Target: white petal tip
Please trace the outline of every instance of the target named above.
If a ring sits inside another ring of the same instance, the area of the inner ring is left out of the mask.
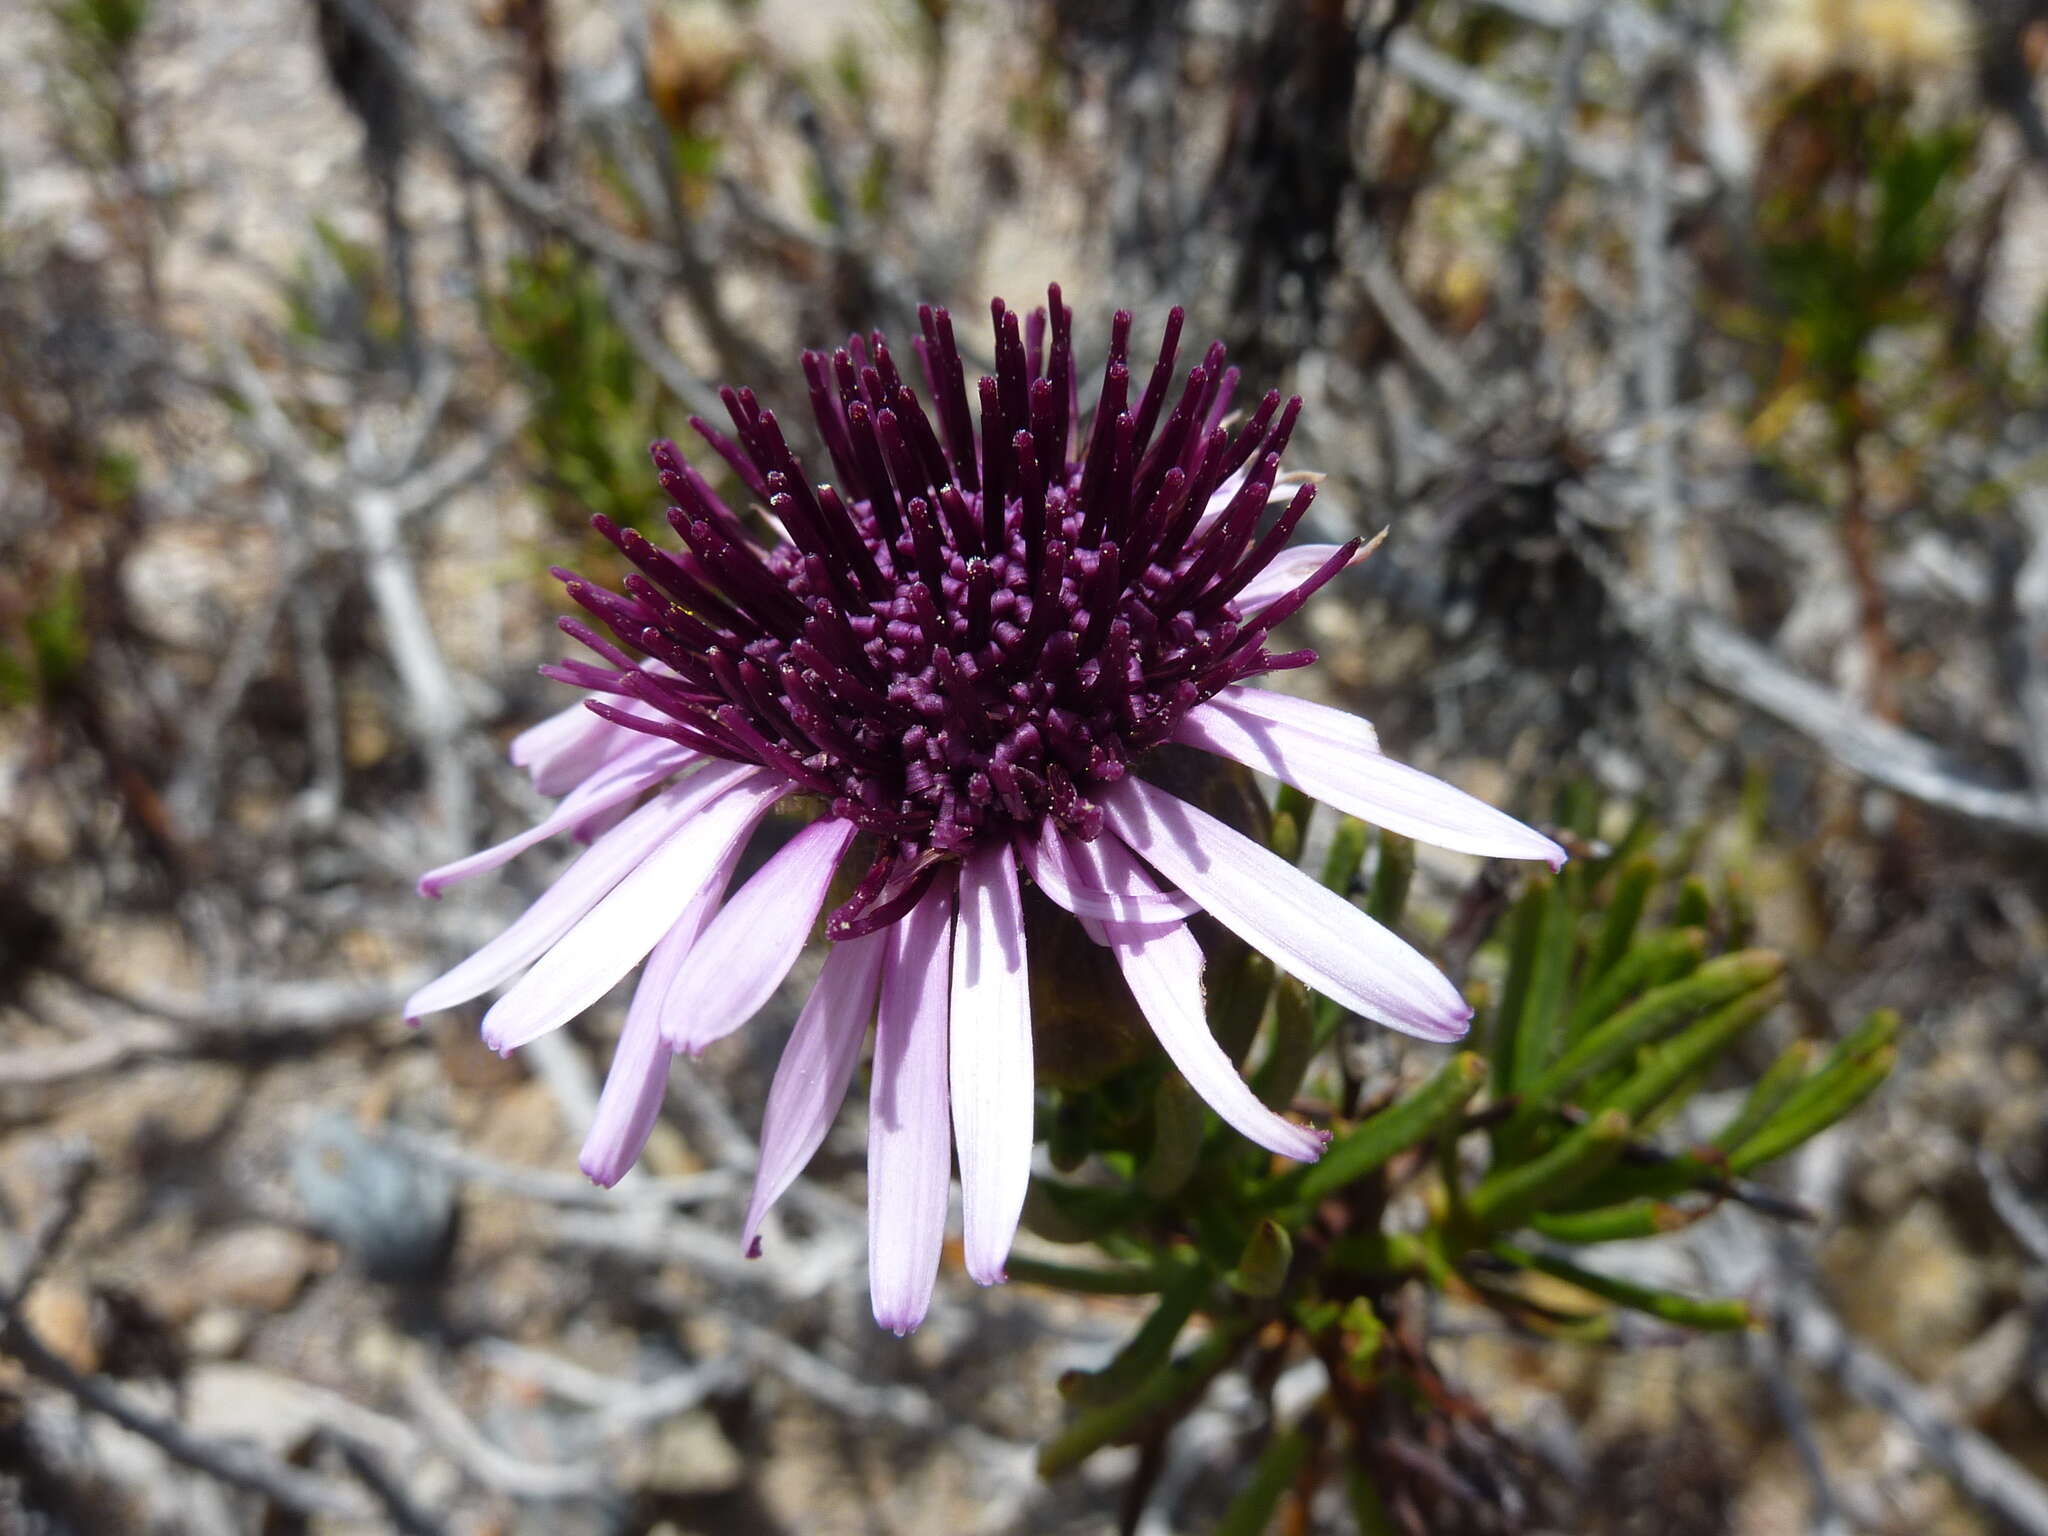
[[[875,1314],[877,1324],[900,1338],[906,1337],[917,1329],[924,1319],[924,1312],[908,1313],[885,1312],[878,1308]]]
[[[989,1286],[1008,1283],[1009,1278],[1004,1264],[998,1263],[993,1266],[969,1266],[969,1276],[978,1285]]]

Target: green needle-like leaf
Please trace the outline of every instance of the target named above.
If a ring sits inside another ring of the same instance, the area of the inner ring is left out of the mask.
[[[1528,1224],[1535,1230],[1553,1239],[1576,1244],[1588,1244],[1649,1238],[1682,1228],[1697,1219],[1697,1215],[1663,1201],[1646,1199],[1580,1212],[1536,1213]]]
[[[1042,1446],[1036,1461],[1040,1475],[1049,1479],[1070,1470],[1102,1446],[1131,1437],[1154,1417],[1169,1412],[1192,1397],[1229,1363],[1254,1325],[1250,1318],[1233,1318],[1223,1322],[1191,1352],[1150,1375],[1129,1395],[1083,1413],[1073,1424]]]
[[[1724,1053],[1738,1037],[1762,1018],[1782,998],[1782,985],[1773,980],[1742,995],[1662,1045],[1647,1050],[1638,1069],[1605,1102],[1639,1122],[1703,1068]]]
[[[1067,1372],[1060,1381],[1061,1395],[1080,1406],[1097,1406],[1110,1403],[1130,1393],[1163,1366],[1179,1336],[1210,1283],[1210,1274],[1191,1258],[1178,1266],[1176,1276],[1161,1293],[1157,1305],[1131,1340],[1098,1372]],[[1013,1280],[1017,1278],[1015,1257],[1009,1262]]]
[[[1251,1082],[1255,1093],[1268,1107],[1278,1109],[1293,1101],[1319,1045],[1317,1027],[1310,996],[1296,977],[1282,976],[1275,986],[1270,1039],[1266,1057]]]
[[[1274,1435],[1259,1457],[1248,1480],[1231,1501],[1215,1531],[1217,1536],[1262,1536],[1282,1498],[1306,1462],[1313,1446],[1306,1433],[1298,1429]]]
[[[1817,1076],[1827,1081],[1825,1091],[1786,1106],[1769,1126],[1728,1156],[1730,1171],[1740,1175],[1787,1153],[1843,1118],[1881,1085],[1896,1063],[1896,1046],[1885,1044],[1863,1059]]]
[[[1548,878],[1533,878],[1514,909],[1510,937],[1509,965],[1492,1028],[1492,1082],[1495,1095],[1505,1097],[1512,1093],[1520,1075],[1516,1057],[1521,1037],[1521,1022],[1535,970],[1553,885]]]
[[[1601,927],[1585,968],[1585,979],[1588,985],[1596,982],[1620,962],[1632,943],[1658,872],[1656,861],[1648,855],[1640,855],[1628,860],[1616,873],[1614,886]]]
[[[1138,1185],[1144,1193],[1155,1199],[1165,1199],[1182,1188],[1197,1169],[1209,1123],[1202,1099],[1177,1072],[1162,1074],[1153,1094],[1151,1144],[1138,1173]]]
[[[1299,861],[1305,843],[1307,829],[1316,802],[1293,786],[1282,784],[1276,800],[1268,846],[1290,864]]]
[[[1297,1200],[1313,1204],[1377,1170],[1398,1153],[1428,1140],[1464,1108],[1485,1077],[1486,1067],[1480,1056],[1467,1052],[1456,1055],[1428,1081],[1408,1096],[1337,1136],[1318,1163],[1289,1170],[1271,1185],[1269,1205]]]
[[[1325,886],[1341,895],[1349,896],[1355,887],[1371,830],[1370,825],[1355,817],[1345,816],[1340,821],[1326,855],[1321,880]]]
[[[1680,1326],[1707,1331],[1736,1331],[1752,1327],[1756,1319],[1746,1303],[1731,1299],[1698,1299],[1658,1290],[1589,1270],[1555,1256],[1525,1250],[1500,1242],[1493,1247],[1498,1256],[1521,1267],[1536,1270],[1566,1282],[1604,1300]]]
[[[1061,1264],[1013,1254],[1006,1260],[1007,1279],[1085,1294],[1108,1295],[1138,1295],[1159,1293],[1173,1284],[1182,1269],[1170,1265],[1093,1267]]]
[[[1397,927],[1403,914],[1415,867],[1415,843],[1408,838],[1381,828],[1378,834],[1378,855],[1366,908],[1373,918],[1389,928]]]
[[[1518,1093],[1542,1075],[1553,1059],[1561,1018],[1563,999],[1571,971],[1578,918],[1583,897],[1583,878],[1576,866],[1568,866],[1554,882],[1541,919],[1526,992],[1521,1005],[1513,1057],[1513,1079]]]
[[[1769,951],[1749,951],[1712,960],[1684,979],[1660,986],[1576,1039],[1559,1060],[1524,1091],[1525,1107],[1518,1119],[1533,1115],[1564,1098],[1585,1079],[1627,1059],[1633,1052],[1660,1039],[1697,1016],[1776,980],[1784,970],[1783,957]]]
[[[1712,1139],[1712,1145],[1725,1152],[1740,1146],[1766,1124],[1806,1079],[1817,1050],[1810,1040],[1796,1040],[1788,1047],[1757,1082],[1738,1111]]]
[[[1633,1125],[1629,1115],[1611,1108],[1602,1112],[1548,1151],[1526,1163],[1494,1173],[1473,1190],[1465,1206],[1470,1223],[1481,1231],[1508,1230],[1524,1224],[1533,1213],[1561,1200],[1593,1179],[1620,1155]]]
[[[1565,1030],[1568,1038],[1575,1040],[1623,1007],[1630,999],[1646,989],[1670,983],[1694,969],[1705,955],[1707,939],[1704,932],[1694,928],[1656,934],[1637,943],[1575,1004]]]

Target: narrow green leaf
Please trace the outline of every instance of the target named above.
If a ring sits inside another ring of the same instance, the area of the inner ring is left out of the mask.
[[[1812,1041],[1801,1039],[1789,1045],[1758,1080],[1738,1111],[1712,1139],[1712,1145],[1724,1153],[1740,1146],[1763,1127],[1806,1079],[1817,1050]]]
[[[1574,1040],[1616,1012],[1640,992],[1675,981],[1695,968],[1704,956],[1707,942],[1704,931],[1689,929],[1659,933],[1636,943],[1575,1005],[1567,1024],[1567,1037]]]
[[[1412,1094],[1337,1136],[1318,1163],[1289,1170],[1272,1184],[1270,1204],[1297,1200],[1312,1204],[1373,1173],[1401,1151],[1426,1141],[1461,1111],[1485,1078],[1486,1063],[1473,1052],[1458,1053]]]
[[[1293,786],[1282,784],[1276,799],[1269,844],[1274,852],[1290,863],[1297,863],[1302,853],[1310,820],[1316,802]]]
[[[1787,1153],[1842,1119],[1882,1084],[1896,1062],[1897,1046],[1885,1044],[1860,1061],[1847,1064],[1835,1073],[1821,1074],[1829,1078],[1828,1090],[1783,1111],[1762,1131],[1728,1156],[1730,1171],[1740,1175]]]
[[[1510,1096],[1521,1074],[1515,1055],[1520,1041],[1522,1016],[1533,977],[1553,885],[1547,877],[1535,877],[1517,903],[1512,918],[1509,964],[1493,1024],[1492,1082],[1496,1097]]]
[[[1325,1268],[1329,1272],[1354,1276],[1424,1276],[1440,1288],[1451,1275],[1438,1247],[1413,1234],[1365,1230],[1344,1235],[1333,1242],[1328,1249]]]
[[[1473,1190],[1466,1204],[1470,1223],[1484,1231],[1508,1230],[1524,1224],[1533,1213],[1566,1197],[1598,1175],[1620,1155],[1633,1125],[1628,1115],[1616,1109],[1605,1110],[1548,1151],[1526,1163],[1491,1174]]]
[[[1784,971],[1783,957],[1768,951],[1749,951],[1717,958],[1686,977],[1657,988],[1577,1038],[1560,1059],[1524,1091],[1524,1108],[1516,1117],[1533,1116],[1561,1100],[1588,1077],[1626,1060],[1633,1052],[1660,1039],[1693,1018],[1775,980]]]
[[[1730,870],[1724,877],[1723,886],[1724,938],[1729,947],[1742,947],[1750,942],[1756,923],[1755,904],[1747,883],[1739,870]]]
[[[1697,1299],[1654,1289],[1586,1269],[1560,1257],[1497,1243],[1493,1252],[1512,1263],[1550,1275],[1602,1299],[1677,1325],[1705,1331],[1739,1331],[1753,1326],[1756,1319],[1746,1303],[1735,1299]]]
[[[1066,1265],[1013,1254],[1005,1261],[1007,1279],[1085,1294],[1104,1295],[1135,1295],[1159,1293],[1171,1285],[1181,1272],[1179,1268],[1168,1266],[1121,1266],[1101,1267]]]
[[[1036,1177],[1029,1184],[1021,1221],[1028,1230],[1053,1242],[1074,1243],[1090,1241],[1130,1223],[1140,1211],[1144,1197],[1134,1190],[1090,1188]]]
[[[1228,1364],[1254,1326],[1250,1318],[1234,1318],[1221,1322],[1194,1350],[1148,1376],[1134,1391],[1119,1400],[1085,1411],[1077,1420],[1041,1447],[1036,1464],[1041,1476],[1050,1479],[1073,1468],[1102,1446],[1131,1437],[1153,1418],[1167,1412],[1195,1395]]]
[[[1248,1480],[1231,1501],[1215,1530],[1217,1536],[1262,1536],[1287,1491],[1307,1461],[1312,1447],[1309,1437],[1300,1429],[1275,1434],[1261,1453]]]
[[[1162,1075],[1153,1093],[1151,1143],[1137,1177],[1140,1189],[1151,1198],[1164,1199],[1181,1189],[1197,1169],[1208,1124],[1205,1107],[1199,1096],[1176,1071]]]
[[[1541,1076],[1553,1060],[1565,990],[1571,971],[1578,919],[1583,897],[1583,877],[1577,866],[1569,866],[1555,879],[1543,914],[1517,1026],[1512,1075],[1518,1092]]]
[[[1236,966],[1222,967],[1210,978],[1210,1023],[1217,1040],[1233,1061],[1241,1066],[1250,1049],[1269,1000],[1275,976],[1274,964],[1265,955],[1247,949]]]
[[[1356,817],[1346,816],[1340,820],[1327,853],[1321,876],[1322,883],[1331,890],[1348,897],[1354,889],[1371,830],[1368,824]]]
[[[1696,1219],[1693,1214],[1661,1200],[1638,1200],[1581,1212],[1538,1213],[1530,1218],[1529,1226],[1548,1237],[1577,1245],[1648,1238],[1682,1228]]]
[[[1373,918],[1391,929],[1398,926],[1404,911],[1415,867],[1415,845],[1413,840],[1381,828],[1378,833],[1378,855],[1366,908]]]
[[[1900,1025],[1899,1015],[1889,1008],[1874,1011],[1854,1030],[1831,1050],[1817,1071],[1788,1096],[1780,1111],[1780,1118],[1801,1114],[1811,1102],[1833,1091],[1833,1085],[1844,1071],[1867,1061],[1876,1051],[1892,1042]]]
[[[1137,1388],[1164,1364],[1179,1336],[1209,1285],[1209,1274],[1197,1262],[1180,1263],[1177,1273],[1140,1329],[1102,1369],[1093,1372],[1071,1371],[1061,1377],[1060,1390],[1064,1397],[1080,1406],[1097,1406],[1115,1401]],[[1009,1263],[1015,1279],[1015,1257]]]
[[[1696,875],[1688,875],[1681,884],[1671,917],[1671,927],[1709,927],[1712,915],[1711,895],[1704,880]]]
[[[1742,995],[1663,1044],[1645,1051],[1637,1070],[1605,1102],[1639,1122],[1698,1071],[1718,1058],[1744,1033],[1782,999],[1782,985],[1775,980]]]
[[[1282,976],[1275,985],[1269,1044],[1265,1059],[1251,1081],[1255,1093],[1268,1107],[1278,1109],[1293,1101],[1316,1051],[1318,1041],[1311,1000],[1306,988],[1293,976]]]
[[[1656,861],[1648,855],[1639,855],[1630,859],[1619,868],[1603,920],[1585,969],[1585,983],[1590,986],[1618,964],[1632,943],[1657,875]]]

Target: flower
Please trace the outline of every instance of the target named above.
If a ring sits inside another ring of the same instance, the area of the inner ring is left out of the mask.
[[[565,831],[590,846],[512,927],[408,1001],[412,1020],[513,982],[483,1018],[485,1041],[506,1052],[574,1018],[645,960],[580,1165],[607,1186],[634,1163],[652,1127],[674,1051],[694,1054],[747,1022],[789,972],[852,849],[867,863],[824,927],[832,946],[770,1087],[745,1244],[757,1253],[762,1218],[823,1141],[875,1024],[869,1133],[870,1282],[876,1320],[902,1333],[922,1321],[936,1277],[956,1149],[963,1193],[965,1266],[980,1283],[1000,1281],[1026,1192],[1033,1146],[1033,1054],[1020,879],[1026,876],[1110,951],[1169,1059],[1227,1123],[1272,1152],[1312,1160],[1325,1138],[1261,1105],[1209,1032],[1190,913],[1203,909],[1285,969],[1352,1010],[1427,1040],[1458,1039],[1472,1011],[1438,970],[1368,915],[1239,832],[1145,779],[1146,752],[1171,742],[1233,759],[1391,830],[1466,853],[1563,861],[1558,845],[1479,801],[1382,755],[1370,724],[1333,709],[1247,686],[1258,675],[1313,662],[1312,651],[1269,652],[1268,634],[1358,554],[1359,542],[1286,548],[1316,491],[1279,468],[1301,402],[1269,393],[1233,431],[1227,422],[1238,379],[1219,342],[1173,387],[1182,311],[1170,313],[1156,363],[1134,397],[1129,313],[1115,315],[1099,401],[1081,433],[1069,312],[1057,290],[1028,321],[994,301],[996,371],[971,396],[947,311],[922,307],[916,351],[933,412],[906,385],[882,335],[803,359],[813,413],[837,479],[814,487],[770,412],[747,390],[723,392],[737,440],[693,419],[776,537],[766,545],[669,442],[652,449],[681,553],[599,517],[593,522],[635,568],[619,594],[561,570],[568,594],[616,637],[572,618],[560,626],[598,656],[542,669],[592,697],[517,737],[510,755],[559,806],[522,835],[422,877],[430,896]],[[823,810],[728,898],[740,854],[771,807],[795,795]]]

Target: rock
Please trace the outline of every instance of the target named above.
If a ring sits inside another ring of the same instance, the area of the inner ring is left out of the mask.
[[[321,1260],[320,1245],[289,1228],[264,1225],[230,1229],[200,1245],[180,1285],[167,1290],[163,1305],[176,1317],[190,1319],[209,1307],[226,1306],[275,1313],[289,1308]]]
[[[389,1282],[423,1280],[441,1272],[454,1239],[455,1185],[446,1174],[365,1136],[347,1117],[331,1113],[318,1116],[305,1130],[292,1155],[292,1178],[312,1222],[340,1242],[370,1277]]]
[[[193,1318],[185,1333],[185,1347],[195,1358],[210,1360],[224,1359],[238,1353],[246,1343],[252,1330],[252,1320],[247,1313],[225,1306],[212,1306],[203,1309]]]
[[[1919,1199],[1875,1238],[1841,1244],[1842,1252],[1830,1255],[1828,1269],[1853,1281],[1842,1288],[1843,1308],[1847,1323],[1923,1379],[1939,1374],[1957,1351],[1977,1335],[1986,1280],[1982,1268],[1961,1246],[1939,1204],[1932,1198]],[[1873,1275],[1885,1276],[1883,1285],[1852,1282]]]
[[[361,1440],[391,1464],[406,1465],[421,1450],[418,1432],[403,1422],[367,1408],[340,1393],[243,1363],[214,1363],[195,1369],[187,1379],[184,1423],[197,1434],[223,1439],[247,1439],[276,1456],[290,1456],[320,1429],[331,1428]]]
[[[738,1486],[746,1472],[745,1462],[710,1412],[700,1408],[670,1422],[658,1430],[647,1453],[648,1465],[639,1486],[651,1492],[674,1497],[700,1496],[726,1492]]]
[[[64,1281],[45,1279],[37,1284],[23,1303],[23,1317],[31,1330],[56,1354],[81,1372],[92,1373],[100,1367],[100,1351],[94,1334],[92,1297],[85,1289]]]

